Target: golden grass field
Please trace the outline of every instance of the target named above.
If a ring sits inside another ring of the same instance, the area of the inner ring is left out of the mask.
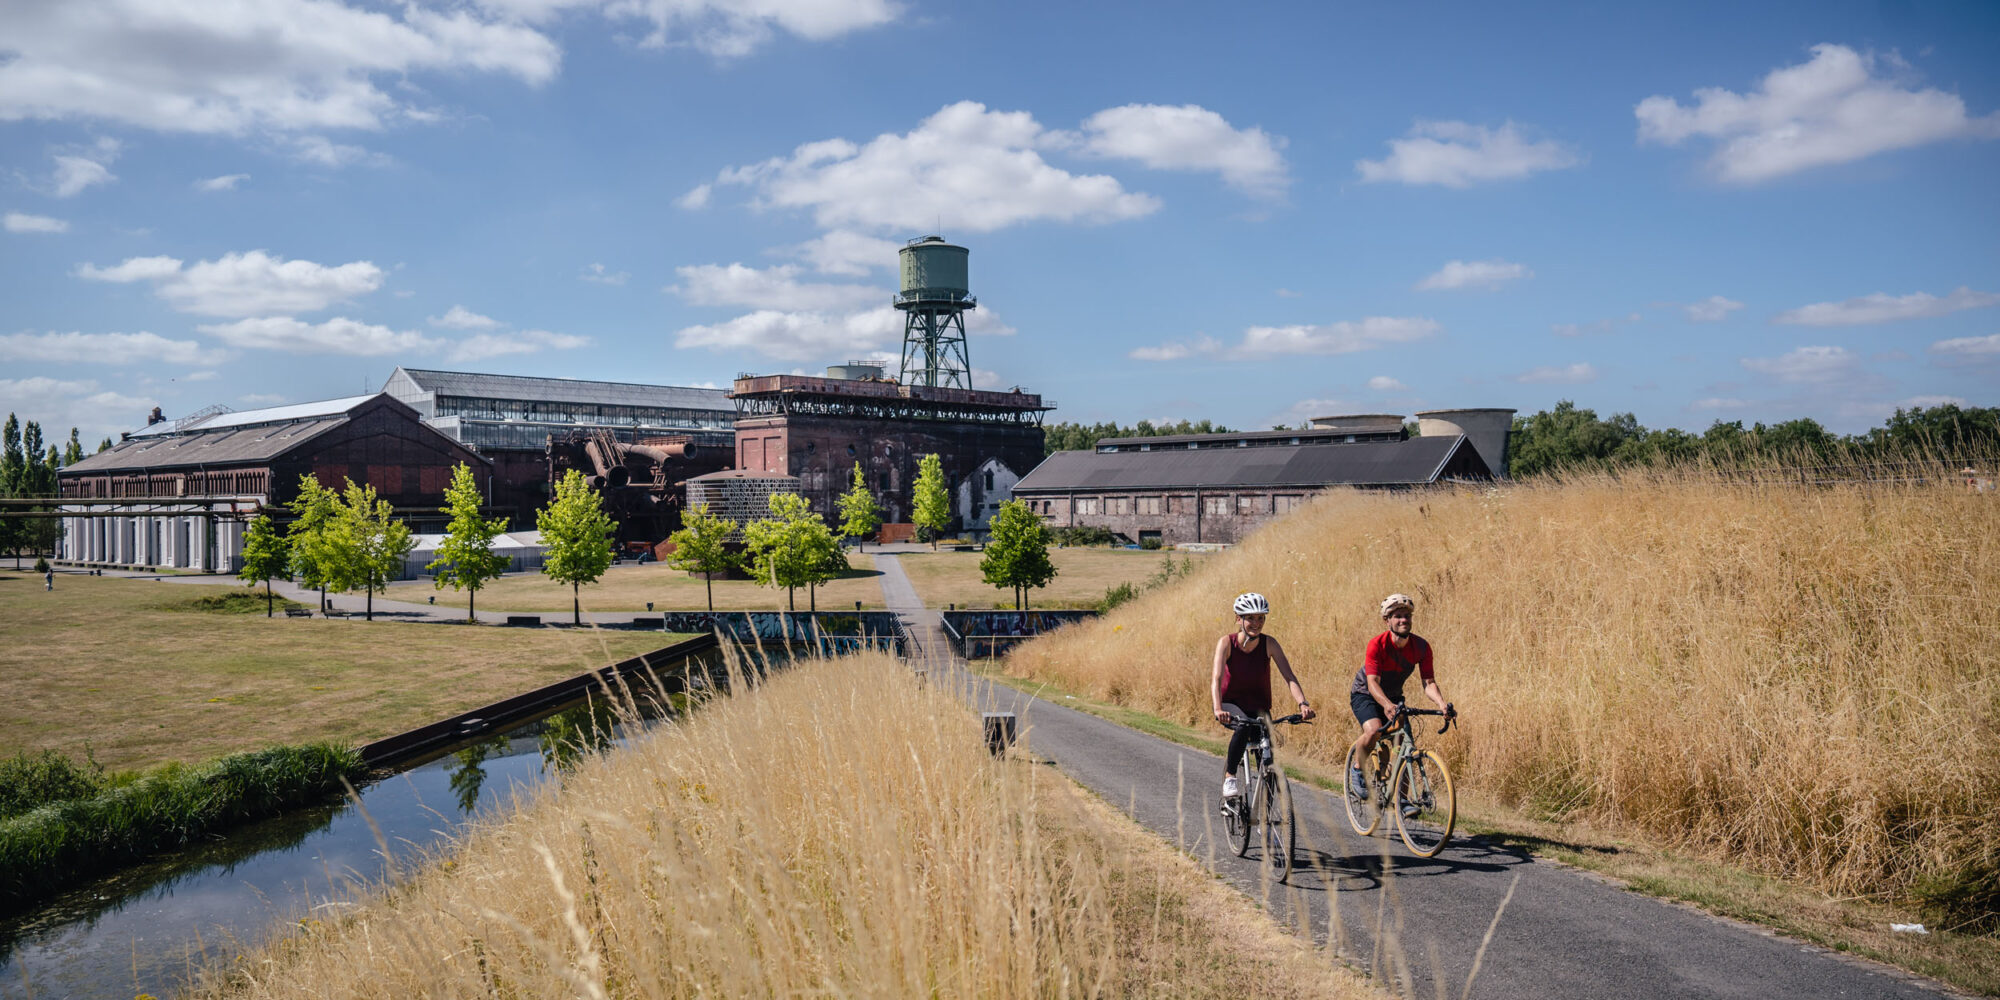
[[[659,562],[613,565],[597,583],[580,587],[578,596],[583,612],[643,612],[650,600],[657,610],[705,610],[709,606],[704,581]],[[510,574],[489,582],[477,593],[478,612],[569,612],[572,606],[571,586],[555,582],[537,572]],[[816,599],[821,609],[852,609],[858,600],[866,610],[885,607],[871,554],[850,553],[851,574],[817,589]],[[751,580],[717,580],[713,582],[715,608],[725,610],[775,610],[787,607],[787,591],[762,586]],[[467,592],[446,587],[438,589],[429,579],[394,583],[386,590],[387,599],[423,604],[435,595],[437,606],[466,608]],[[808,609],[808,591],[799,587],[792,596],[798,611]]]
[[[1812,488],[1734,483],[1700,470],[1616,479],[1600,476],[1399,495],[1332,492],[1206,564],[1197,574],[1089,623],[1019,649],[1006,669],[1193,726],[1207,719],[1211,649],[1233,623],[1229,602],[1238,591],[1261,590],[1274,604],[1269,623],[1328,722],[1300,736],[1302,752],[1324,764],[1340,761],[1355,729],[1345,701],[1365,642],[1382,628],[1376,606],[1392,590],[1417,597],[1416,631],[1435,643],[1441,688],[1463,713],[1463,729],[1428,742],[1444,748],[1466,792],[1547,820],[1583,820],[1815,887],[1833,895],[1930,902],[1962,926],[1990,914],[2000,869],[2000,507],[1993,496],[1941,485]]]
[[[1124,582],[1139,586],[1159,571],[1167,552],[1089,547],[1051,548],[1050,556],[1059,573],[1048,587],[1029,591],[1029,607],[1054,609],[1096,606],[1108,589]],[[960,608],[1013,608],[1012,590],[984,583],[979,566],[983,552],[898,553],[898,560],[927,607],[943,608],[954,603]],[[1171,553],[1177,570],[1183,562],[1196,567],[1213,556],[1205,553]]]
[[[54,748],[81,760],[87,746],[99,762],[113,769],[138,768],[173,760],[190,762],[279,743],[330,740],[363,743],[666,645],[681,637],[667,634],[586,630],[529,630],[277,617],[173,609],[232,588],[60,574],[51,594],[33,574],[0,571],[0,575],[0,755]]]
[[[308,919],[265,951],[245,956],[192,991],[201,998],[487,996],[608,998],[828,996],[873,997],[1377,997],[1357,975],[1275,926],[1254,904],[1046,767],[987,755],[977,719],[947,692],[919,686],[906,666],[880,655],[814,662],[775,677],[744,696],[725,697],[613,754],[587,759],[553,791],[535,796],[519,812],[476,828],[451,852],[408,882],[330,920]]]

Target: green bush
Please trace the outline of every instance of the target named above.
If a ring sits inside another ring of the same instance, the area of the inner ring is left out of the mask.
[[[1159,550],[1163,548],[1163,542],[1161,538],[1156,536],[1146,536],[1140,538],[1139,543],[1140,548],[1144,550]]]
[[[23,751],[8,759],[0,759],[0,819],[8,819],[51,803],[94,796],[109,786],[103,767],[86,753],[86,762],[80,765],[54,750],[45,750],[36,756]]]
[[[1099,611],[1107,612],[1136,598],[1141,591],[1130,582],[1124,582],[1108,588],[1097,606]]]
[[[200,765],[168,764],[93,796],[56,800],[0,822],[0,906],[14,905],[58,888],[70,880],[164,850],[180,847],[211,831],[266,816],[319,798],[364,770],[358,750],[322,743],[279,747],[226,757]]]
[[[1058,544],[1064,546],[1078,546],[1111,545],[1115,540],[1113,533],[1106,528],[1083,526],[1055,528],[1053,533]]]
[[[264,592],[254,589],[238,589],[215,594],[174,600],[162,605],[165,610],[231,614],[265,614],[267,610],[267,598]],[[273,597],[270,606],[276,610],[287,610],[306,606],[283,597]]]

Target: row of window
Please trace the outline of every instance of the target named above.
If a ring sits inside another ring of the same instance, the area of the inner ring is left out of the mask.
[[[1076,516],[1111,516],[1179,514],[1192,513],[1195,499],[1193,495],[1155,496],[1132,497],[1079,497],[1074,499]],[[1239,494],[1234,495],[1202,495],[1202,513],[1209,515],[1250,515],[1287,513],[1301,505],[1305,498],[1301,495]],[[1031,500],[1029,504],[1040,513],[1050,515],[1056,514],[1056,500]]]

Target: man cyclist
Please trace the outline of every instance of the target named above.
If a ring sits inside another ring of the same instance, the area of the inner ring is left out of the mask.
[[[1351,762],[1364,761],[1382,732],[1396,721],[1405,683],[1413,673],[1421,675],[1424,693],[1446,715],[1455,715],[1455,709],[1445,699],[1435,679],[1431,644],[1412,632],[1414,601],[1406,595],[1398,593],[1388,596],[1379,607],[1388,629],[1367,643],[1363,666],[1355,675],[1350,694],[1350,705],[1362,731],[1352,746]],[[1349,794],[1361,798],[1367,796],[1366,777],[1361,767],[1350,767],[1348,776]]]
[[[1301,688],[1277,639],[1262,633],[1270,605],[1262,595],[1254,592],[1241,594],[1233,603],[1238,629],[1220,638],[1214,652],[1211,682],[1213,714],[1223,725],[1271,712],[1270,667],[1275,664],[1305,719],[1312,719],[1315,714]],[[1224,798],[1241,794],[1236,775],[1251,736],[1250,726],[1235,727],[1225,758]]]

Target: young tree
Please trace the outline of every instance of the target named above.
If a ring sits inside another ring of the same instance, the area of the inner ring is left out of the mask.
[[[263,582],[267,592],[267,617],[274,616],[274,598],[271,588],[271,578],[285,573],[291,559],[285,539],[268,515],[260,515],[249,523],[244,536],[243,564],[237,575],[247,582]]]
[[[856,462],[853,467],[852,488],[837,500],[841,518],[841,533],[845,536],[861,540],[878,528],[882,522],[879,506],[872,494],[868,491],[860,464]],[[862,546],[865,551],[865,541]]]
[[[754,521],[744,527],[745,540],[753,571],[761,585],[786,588],[788,609],[795,610],[795,589],[801,586],[812,587],[831,579],[848,567],[831,532],[820,517],[812,512],[806,499],[798,494],[777,493],[768,502],[774,517]]]
[[[350,478],[346,483],[344,502],[339,505],[332,534],[333,548],[342,567],[340,575],[350,586],[359,585],[366,591],[365,618],[372,622],[372,596],[400,574],[406,556],[415,545],[409,527],[394,517],[393,504],[380,499],[372,485],[357,485]]]
[[[0,497],[19,497],[24,491],[25,462],[22,450],[19,420],[10,412],[0,433],[0,442],[4,442],[4,450],[0,450]],[[16,571],[20,569],[20,548],[26,543],[29,533],[26,519],[18,517],[0,517],[0,549],[13,552],[16,562]]]
[[[108,450],[112,447],[112,442],[108,436],[102,439],[95,453],[99,453]]]
[[[286,536],[292,574],[302,588],[318,589],[322,611],[326,604],[326,593],[330,585],[335,589],[345,589],[338,577],[338,568],[331,541],[331,529],[340,500],[333,491],[321,485],[312,474],[301,474],[297,495],[287,504],[295,516]]]
[[[933,453],[922,457],[914,486],[914,507],[912,519],[918,530],[928,532],[935,552],[938,539],[951,519],[950,505],[939,454]]]
[[[610,539],[615,526],[602,508],[600,496],[588,486],[579,470],[570,469],[557,484],[555,494],[548,506],[537,512],[537,524],[546,553],[542,572],[552,579],[573,584],[573,623],[580,624],[580,583],[597,581],[610,566],[613,554]]]
[[[61,464],[62,467],[67,467],[81,461],[85,456],[79,437],[79,429],[74,426],[64,447]]]
[[[454,471],[452,480],[446,491],[447,505],[440,511],[451,516],[445,536],[436,551],[436,558],[425,567],[435,572],[434,588],[440,589],[447,585],[468,591],[468,621],[476,621],[476,594],[486,581],[497,578],[507,568],[509,557],[493,552],[493,539],[504,531],[507,525],[507,518],[486,519],[480,515],[481,497],[471,469],[461,462]]]
[[[734,560],[724,545],[735,530],[734,522],[718,514],[710,514],[706,503],[683,511],[681,528],[669,537],[675,549],[667,558],[668,564],[677,569],[703,574],[707,588],[708,611],[713,612],[712,575],[728,571]]]
[[[1051,534],[1042,518],[1023,501],[1010,500],[1000,506],[991,522],[991,532],[980,567],[984,581],[997,587],[1010,587],[1014,590],[1017,610],[1025,609],[1025,589],[1046,586],[1058,573],[1048,554]]]

